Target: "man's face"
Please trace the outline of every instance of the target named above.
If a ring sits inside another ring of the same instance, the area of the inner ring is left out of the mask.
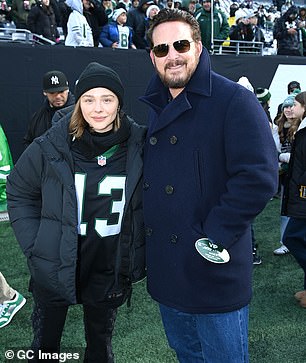
[[[89,0],[82,0],[83,6],[87,11],[91,6],[91,4]]]
[[[211,2],[209,1],[203,1],[203,5],[202,5],[205,11],[210,11],[211,9]]]
[[[64,90],[66,91],[52,93],[46,92],[44,92],[44,94],[47,98],[51,107],[59,108],[63,107],[66,103],[68,98],[69,90]]]
[[[201,41],[194,42],[192,38],[192,33],[191,28],[188,24],[178,21],[173,21],[160,24],[154,29],[152,38],[154,47],[161,44],[169,44],[169,51],[165,56],[161,57],[156,56],[153,51],[150,52],[150,56],[158,74],[165,86],[169,88],[172,95],[174,97],[179,94],[189,81],[195,70],[198,64],[200,55],[202,51],[202,45]],[[191,42],[189,51],[184,53],[180,53],[174,48],[173,43],[181,40],[187,40]]]

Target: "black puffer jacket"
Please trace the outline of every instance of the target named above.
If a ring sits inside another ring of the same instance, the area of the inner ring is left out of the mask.
[[[57,27],[56,19],[54,11],[52,5],[46,6],[39,1],[38,0],[36,6],[32,7],[30,11],[27,19],[27,23],[28,27],[31,32],[36,34],[41,35],[50,40],[55,42],[59,37],[59,33]]]
[[[71,150],[71,137],[68,132],[69,114],[31,144],[21,156],[9,176],[7,183],[7,195],[10,220],[17,239],[28,260],[28,264],[34,285],[46,290],[49,304],[66,305],[77,303],[76,290],[76,280],[78,245],[78,211],[74,177],[74,166]],[[138,125],[128,118],[131,128],[131,133],[128,140],[127,167],[127,176],[125,202],[118,248],[114,274],[105,276],[108,281],[120,283],[124,275],[125,286],[117,286],[118,290],[130,288],[132,282],[138,281],[145,277],[145,251],[142,209],[142,155],[146,128]],[[109,292],[105,291],[106,297]]]

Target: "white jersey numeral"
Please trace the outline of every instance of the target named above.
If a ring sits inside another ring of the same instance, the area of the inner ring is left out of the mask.
[[[113,200],[111,204],[110,214],[118,214],[117,222],[113,224],[109,224],[108,219],[98,218],[100,217],[95,218],[95,229],[98,234],[102,237],[113,235],[120,233],[123,214],[125,203],[125,186],[126,176],[105,176],[100,182],[98,186],[98,196],[111,196],[113,190],[122,190],[122,196],[120,200]],[[82,221],[84,201],[84,195],[86,184],[86,174],[81,174],[75,173],[75,181],[76,191],[78,206],[78,233],[83,236],[86,235],[87,229],[87,222]]]

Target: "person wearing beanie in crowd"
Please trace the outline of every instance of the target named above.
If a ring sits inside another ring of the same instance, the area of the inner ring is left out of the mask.
[[[287,91],[288,95],[290,95],[294,93],[295,95],[300,92],[301,92],[301,87],[299,82],[297,81],[292,81],[288,83],[287,87]],[[278,105],[277,114],[274,119],[274,124],[276,121],[281,115],[283,103],[281,103]]]
[[[105,47],[118,48],[123,49],[127,49],[131,48],[136,49],[136,47],[133,43],[133,32],[131,28],[126,25],[127,17],[127,11],[122,7],[114,10],[112,18],[114,21],[108,24],[103,27],[99,39],[101,44]]]
[[[265,88],[259,87],[258,86],[255,91],[257,99],[262,106],[267,115],[271,128],[273,127],[273,123],[271,117],[269,109],[270,108],[270,104],[271,94],[269,90]]]
[[[276,144],[279,154],[279,183],[281,203],[281,211],[283,208],[284,194],[284,190],[286,185],[288,181],[288,169],[291,153],[292,147],[294,140],[295,134],[299,126],[301,120],[294,116],[292,111],[292,107],[294,103],[295,95],[295,91],[284,100],[282,106],[282,110],[281,115],[275,122],[278,128],[278,141],[277,139]],[[281,214],[280,219],[280,246],[273,251],[274,255],[279,256],[285,255],[290,252],[286,245],[283,244],[283,237],[289,218],[287,215]]]
[[[69,90],[69,86],[67,78],[63,72],[55,70],[51,70],[44,74],[42,83],[43,92],[45,99],[42,106],[33,114],[29,122],[26,134],[23,139],[26,147],[37,137],[42,135],[45,131],[51,127],[52,123],[52,119],[56,111],[63,109],[74,104],[74,96]]]
[[[142,171],[143,163],[142,158],[146,127],[139,125],[123,112],[124,89],[118,74],[110,68],[94,62],[88,65],[81,74],[75,87],[75,109],[32,143],[19,158],[7,181],[7,193],[9,217],[17,239],[27,259],[31,276],[30,287],[34,300],[34,310],[32,316],[34,338],[31,349],[36,353],[33,362],[38,362],[37,352],[50,352],[59,355],[61,338],[69,305],[83,304],[86,345],[84,361],[93,363],[114,362],[111,341],[118,307],[130,300],[132,283],[145,278],[145,261],[144,226],[142,212]]]
[[[127,25],[132,28],[134,36],[134,43],[137,49],[145,49],[146,47],[146,43],[144,39],[144,37],[138,36],[137,31],[137,29],[140,25],[141,24],[145,22],[147,8],[151,5],[156,5],[156,3],[152,0],[140,0],[139,3],[138,7],[129,11],[127,17]]]
[[[302,56],[302,45],[301,41],[302,39],[301,32],[297,18],[298,18],[298,8],[293,5],[279,18],[276,19],[273,29],[273,36],[277,41],[277,55],[298,56]]]
[[[306,146],[306,92],[302,92],[296,95],[292,109],[293,115],[299,119],[300,123],[295,135],[295,138],[292,147],[288,173],[288,180],[285,188],[282,214],[290,216],[283,238],[284,243],[291,253],[303,271],[303,290],[297,292],[293,295],[302,308],[306,308],[306,225],[305,221],[306,217],[306,207],[305,203],[306,195],[306,179],[305,175],[306,167],[306,153],[305,155]]]
[[[136,36],[139,38],[144,39],[145,43],[145,47],[146,49],[150,49],[150,45],[147,36],[147,32],[152,22],[153,17],[157,14],[159,13],[160,9],[157,5],[150,5],[147,9],[146,13],[146,17],[144,22],[141,22],[138,26],[136,30]]]

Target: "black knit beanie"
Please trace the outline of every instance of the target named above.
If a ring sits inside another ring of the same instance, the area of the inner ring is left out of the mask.
[[[76,84],[74,93],[76,101],[80,98],[82,94],[93,88],[101,87],[106,88],[112,91],[118,97],[121,108],[123,104],[124,93],[124,89],[121,81],[118,74],[112,69],[108,67],[102,65],[96,62],[91,62],[85,69],[81,74]]]

